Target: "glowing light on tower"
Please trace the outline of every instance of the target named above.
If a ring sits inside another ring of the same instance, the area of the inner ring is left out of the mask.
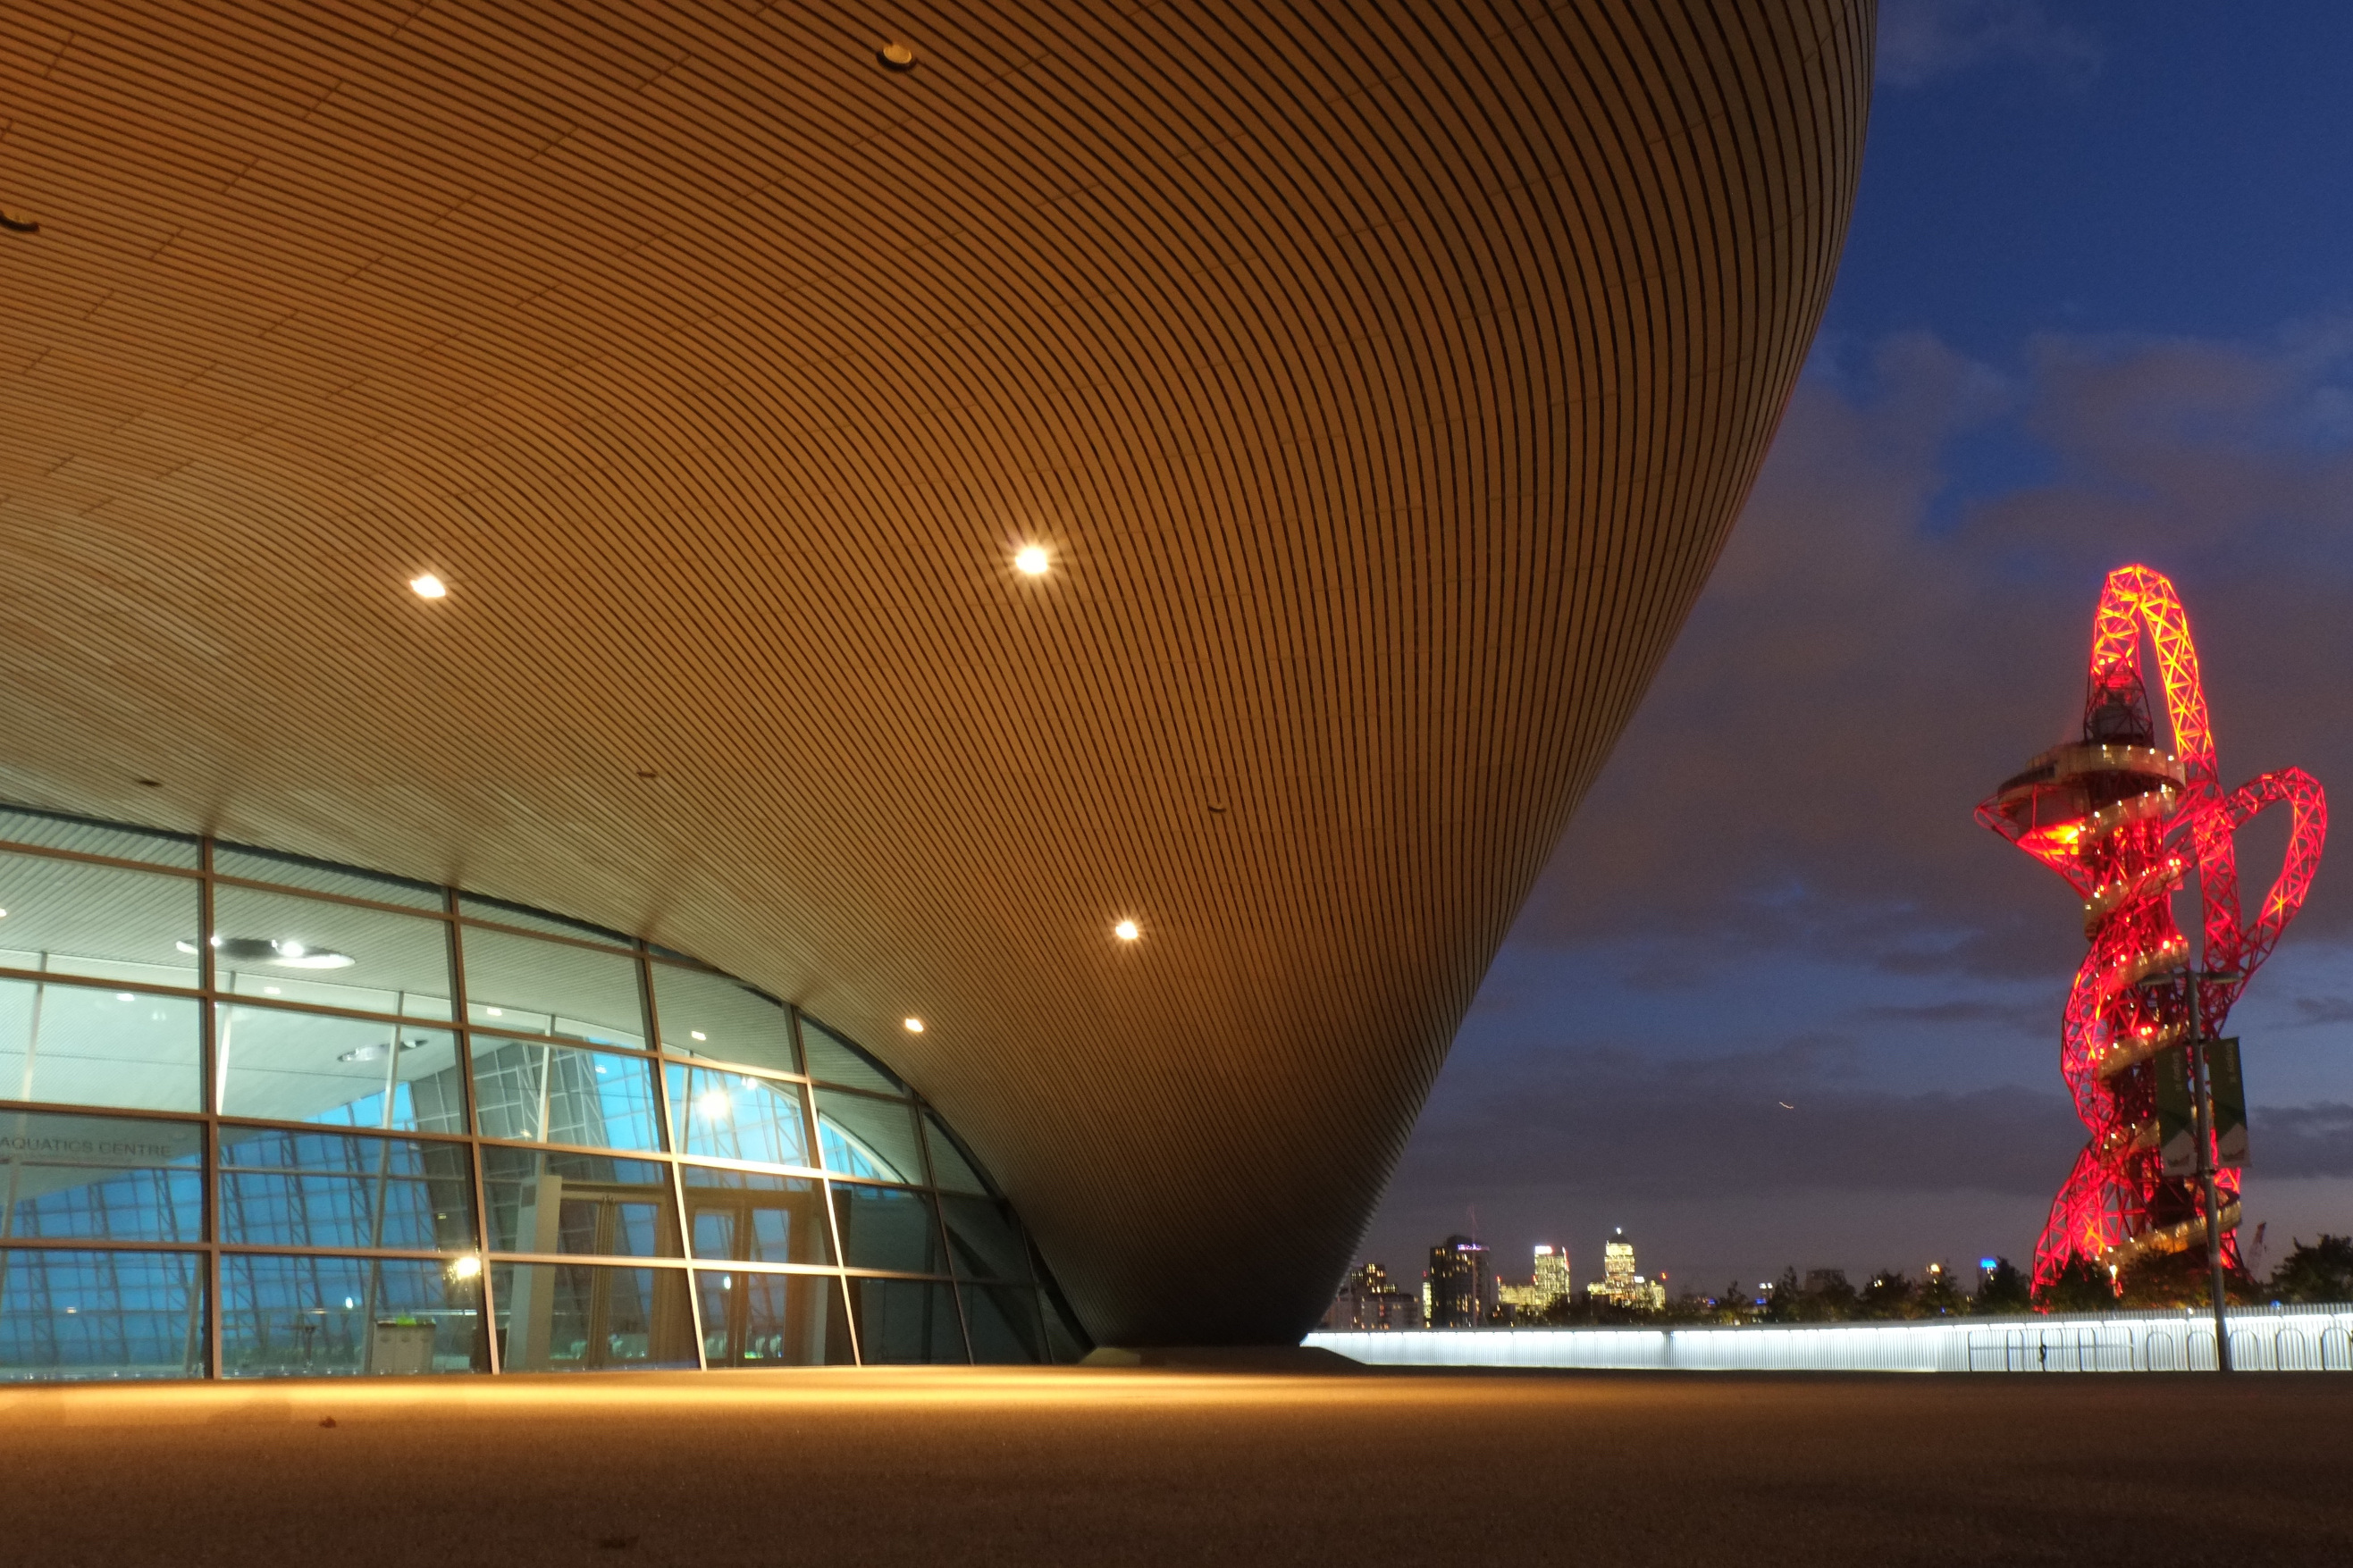
[[[2150,568],[2132,564],[2109,574],[2096,612],[2082,740],[2044,752],[1978,808],[1978,819],[2061,874],[2081,897],[2089,945],[2063,1016],[2062,1069],[2090,1138],[2053,1204],[2035,1256],[2035,1284],[2050,1283],[2072,1257],[2115,1268],[2143,1255],[2203,1247],[2204,1201],[2195,1179],[2166,1175],[2156,1137],[2156,1056],[2189,1037],[2188,984],[2144,985],[2189,968],[2189,942],[2175,924],[2170,900],[2192,868],[2198,872],[2206,971],[2232,975],[2198,982],[2203,1034],[2217,1037],[2229,1009],[2302,905],[2323,849],[2327,815],[2320,784],[2297,768],[2265,773],[2225,795],[2219,784],[2214,742],[2186,614],[2170,581]],[[2284,863],[2251,928],[2242,921],[2237,889],[2234,832],[2255,814],[2285,801],[2294,820]],[[2175,750],[2159,750],[2140,662],[2143,626],[2157,657]],[[2225,1169],[2218,1181],[2225,1262],[2237,1266],[2238,1173]]]

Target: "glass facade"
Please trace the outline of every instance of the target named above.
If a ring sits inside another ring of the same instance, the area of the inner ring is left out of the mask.
[[[1008,1205],[922,1099],[838,1031],[682,956],[542,910],[262,850],[0,806],[0,1381],[369,1374],[1073,1360],[1084,1348]]]

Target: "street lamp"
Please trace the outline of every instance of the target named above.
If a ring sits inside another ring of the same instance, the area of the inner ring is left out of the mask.
[[[2185,1046],[2189,1068],[2196,1161],[2195,1172],[2203,1190],[2206,1246],[2209,1257],[2211,1305],[2215,1325],[2217,1371],[2225,1373],[2233,1371],[2225,1310],[2225,1279],[2221,1247],[2214,1107],[2206,1048],[2211,1042],[2204,1037],[2200,989],[2205,983],[2235,984],[2246,977],[2237,971],[2184,969],[2145,979],[2137,984],[2147,990],[2169,989],[2177,981],[2187,982],[2189,1026]]]

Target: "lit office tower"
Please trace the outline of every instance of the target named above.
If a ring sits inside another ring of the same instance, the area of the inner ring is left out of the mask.
[[[1570,1296],[1573,1289],[1568,1248],[1565,1247],[1539,1246],[1535,1247],[1532,1283],[1541,1303],[1547,1304]]]
[[[1626,1238],[1622,1227],[1617,1227],[1604,1245],[1604,1274],[1599,1292],[1611,1300],[1623,1303],[1630,1303],[1637,1292],[1639,1279],[1633,1244]]]
[[[1425,1281],[1425,1319],[1430,1328],[1464,1328],[1476,1326],[1483,1320],[1485,1301],[1489,1292],[1485,1247],[1470,1238],[1456,1234],[1431,1249]]]

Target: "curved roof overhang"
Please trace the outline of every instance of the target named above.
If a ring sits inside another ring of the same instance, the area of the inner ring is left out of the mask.
[[[949,5],[919,23],[857,6],[256,6],[18,0],[0,21],[0,202],[41,227],[0,234],[0,794],[446,879],[641,933],[753,979],[861,1037],[938,1103],[1013,1194],[1092,1331],[1113,1342],[1279,1338],[1308,1326],[1355,1243],[1492,953],[1694,598],[1757,468],[1829,291],[1862,154],[1873,24],[1868,0],[1748,5],[1585,0],[1565,5]],[[1031,581],[1008,558],[1035,541],[1055,563]],[[911,72],[877,65],[894,36],[916,51]],[[403,584],[429,570],[451,593],[427,604]]]

